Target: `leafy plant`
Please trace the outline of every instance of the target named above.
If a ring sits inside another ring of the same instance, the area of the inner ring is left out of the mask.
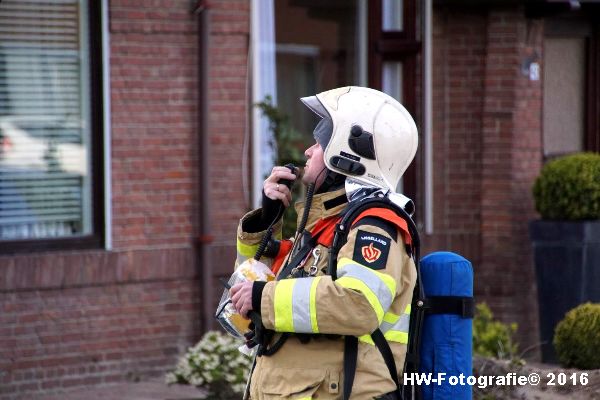
[[[548,163],[543,168],[533,187],[533,192],[536,209],[544,219],[559,220],[575,220],[600,219],[600,155],[592,153],[580,153],[559,158]]]
[[[473,321],[473,349],[474,353],[487,357],[494,357],[499,359],[518,360],[517,351],[518,353],[518,344],[514,341],[513,337],[517,329],[517,323],[507,324],[494,320],[493,314],[489,307],[484,303],[476,304],[476,312]]]
[[[290,117],[280,109],[273,104],[271,96],[266,96],[264,100],[256,105],[269,120],[269,128],[273,135],[274,140],[270,141],[270,145],[276,155],[274,162],[275,165],[284,165],[291,163],[297,166],[304,165],[305,161],[304,150],[310,145],[307,136],[303,135],[291,126]],[[297,216],[295,209],[291,206],[286,209],[283,219],[283,236],[288,237],[293,236],[295,231]],[[303,193],[303,189],[297,180],[292,189],[292,196],[297,199],[302,197]]]
[[[600,368],[600,304],[585,303],[569,311],[555,329],[553,344],[561,364],[566,367],[573,367],[581,369],[595,369]]]
[[[223,400],[234,398],[239,398],[244,391],[252,361],[249,357],[239,351],[240,342],[229,336],[217,331],[208,331],[194,347],[189,348],[188,352],[179,360],[174,371],[167,374],[165,379],[168,384],[181,383],[202,387],[208,389],[208,399]]]

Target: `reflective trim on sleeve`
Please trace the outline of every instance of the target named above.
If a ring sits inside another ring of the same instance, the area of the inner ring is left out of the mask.
[[[380,324],[383,320],[384,314],[390,307],[395,295],[396,283],[392,277],[386,274],[375,271],[356,262],[347,258],[342,258],[338,263],[338,278],[335,282],[344,287],[356,290],[364,294],[377,315]]]
[[[356,290],[364,295],[369,303],[376,314],[377,319],[380,323],[382,321],[384,314],[384,310],[382,306],[380,301],[377,296],[370,287],[361,280],[353,277],[346,276],[338,278],[335,282],[341,286],[345,288]]]
[[[237,249],[237,261],[239,265],[246,260],[253,257],[256,253],[259,247],[259,244],[249,245],[242,243],[238,238],[236,247]]]
[[[316,278],[311,278],[312,280],[310,291],[310,313],[312,330],[315,334],[319,332],[317,321],[316,294],[317,286],[321,278],[322,277],[314,277]]]
[[[408,343],[408,337],[410,321],[410,312],[411,308],[409,303],[405,309],[405,311],[402,315],[398,316],[391,313],[387,313],[382,324],[381,324],[380,328],[385,337],[388,341],[406,344]]]
[[[384,315],[383,320],[379,328],[388,342],[395,342],[403,344],[408,344],[408,340],[410,319],[410,312],[411,308],[409,303],[405,309],[405,312],[399,316],[390,312],[388,312]],[[359,341],[372,345],[375,345],[370,335],[364,335],[359,337]]]
[[[384,336],[387,341],[391,342],[395,342],[403,344],[408,344],[408,333],[406,332],[394,331],[388,331]]]
[[[368,335],[363,335],[358,337],[359,342],[362,342],[371,345],[375,345],[370,335],[366,334]]]
[[[277,282],[274,295],[275,321],[275,330],[281,332],[312,333],[319,333],[316,312],[316,289],[321,277],[306,277],[308,278],[286,279]]]
[[[274,294],[274,309],[275,313],[274,318],[274,326],[276,331],[281,332],[293,332],[294,327],[293,325],[292,302],[294,286],[297,280],[295,279],[284,279],[276,283]]]
[[[292,303],[294,332],[301,333],[318,333],[318,328],[316,322],[316,288],[319,278],[299,278],[295,284],[293,290]]]

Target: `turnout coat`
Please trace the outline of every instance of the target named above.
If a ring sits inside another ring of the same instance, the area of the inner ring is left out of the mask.
[[[395,385],[380,353],[369,334],[379,327],[392,348],[398,372],[403,371],[408,335],[410,306],[416,279],[416,272],[413,260],[407,255],[406,244],[411,242],[407,231],[390,222],[383,213],[374,210],[368,215],[355,221],[337,258],[337,279],[333,280],[326,272],[333,229],[341,211],[348,205],[344,189],[314,196],[306,228],[310,233],[319,234],[319,241],[300,266],[304,271],[303,277],[284,279],[265,283],[260,300],[260,313],[265,328],[276,331],[274,342],[282,332],[313,334],[307,343],[303,343],[293,334],[275,355],[258,357],[251,380],[250,397],[254,400],[285,399],[341,399],[343,384],[344,334],[359,337],[358,358],[351,399],[363,400],[375,398],[395,390]],[[246,232],[260,213],[258,209],[245,215],[240,222],[237,233],[237,256],[236,265],[253,256],[265,232]],[[260,260],[278,272],[289,256],[291,242],[283,241],[280,252],[274,259],[264,257]],[[300,219],[304,211],[304,201],[295,204]],[[275,227],[281,238],[281,221]]]

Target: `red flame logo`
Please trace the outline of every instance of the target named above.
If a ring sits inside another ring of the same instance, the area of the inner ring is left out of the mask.
[[[373,245],[372,241],[368,246],[363,246],[361,249],[363,258],[367,261],[367,262],[372,263],[379,259],[380,255],[381,255],[381,251],[373,246]]]

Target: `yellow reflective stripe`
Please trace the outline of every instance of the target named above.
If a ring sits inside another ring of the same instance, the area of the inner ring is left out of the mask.
[[[237,243],[237,252],[241,255],[245,257],[249,258],[254,256],[260,244],[250,245],[242,243],[238,238]]]
[[[293,288],[296,282],[296,279],[284,279],[276,283],[274,294],[274,305],[275,315],[274,320],[275,330],[281,332],[293,332],[293,315],[292,308]]]
[[[343,269],[344,266],[351,265],[355,265],[363,268],[367,271],[372,273],[380,279],[385,285],[389,291],[392,299],[395,297],[396,283],[395,279],[388,274],[382,273],[372,269],[346,257],[344,257],[339,260],[337,265],[338,269]]]
[[[390,342],[396,342],[402,344],[408,344],[408,333],[399,331],[389,331],[384,334],[385,339]],[[363,335],[358,337],[358,341],[371,345],[375,345],[370,335]]]
[[[410,314],[411,310],[411,305],[410,303],[408,304],[407,305],[404,312],[406,314]]]
[[[317,321],[316,293],[317,286],[321,278],[320,276],[313,279],[310,290],[310,314],[312,329],[315,334],[319,332]]]
[[[364,282],[359,279],[347,276],[343,276],[335,281],[337,283],[341,286],[345,288],[356,290],[364,295],[376,314],[379,325],[382,322],[384,314],[384,310],[378,298],[375,294]]]
[[[387,341],[393,342],[397,342],[403,344],[408,344],[408,333],[406,332],[398,331],[394,331],[392,330],[385,333],[384,336]]]
[[[393,325],[394,324],[397,322],[400,317],[401,316],[392,313],[388,311],[388,312],[385,313],[383,320],[383,322],[386,322]]]
[[[375,345],[370,335],[363,335],[358,337],[358,340],[361,342],[372,345]]]

